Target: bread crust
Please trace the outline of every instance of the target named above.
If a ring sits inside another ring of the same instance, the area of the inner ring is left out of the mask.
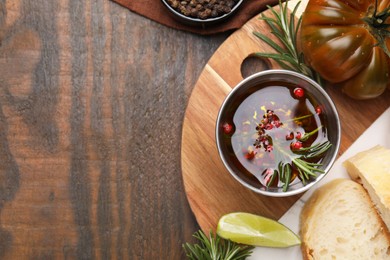
[[[343,164],[351,178],[355,181],[363,185],[363,186],[367,191],[371,199],[384,222],[390,230],[390,154],[390,150],[380,145],[376,145],[370,149],[361,152],[346,160]]]
[[[320,207],[326,202],[327,203],[331,200],[336,200],[335,196],[332,197],[333,193],[335,193],[347,185],[352,187],[358,191],[362,196],[362,202],[369,206],[370,210],[375,213],[375,218],[381,227],[380,231],[383,233],[384,237],[387,241],[388,249],[388,255],[390,259],[390,234],[388,229],[378,213],[368,194],[364,188],[359,184],[351,180],[347,179],[337,179],[328,183],[321,187],[316,190],[305,204],[303,208],[301,213],[300,224],[300,234],[302,242],[301,248],[303,259],[308,260],[313,260],[314,256],[313,249],[308,242],[311,233],[310,227],[313,223],[310,221],[315,221],[321,213],[320,211],[324,209]]]

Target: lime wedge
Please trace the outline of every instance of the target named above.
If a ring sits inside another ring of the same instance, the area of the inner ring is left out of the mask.
[[[241,212],[236,212],[234,213],[230,213],[221,217],[218,223],[217,230],[217,234],[223,238],[239,243],[248,245],[268,247],[288,247],[301,244],[301,242],[299,237],[287,227],[280,223],[274,220],[253,214]]]

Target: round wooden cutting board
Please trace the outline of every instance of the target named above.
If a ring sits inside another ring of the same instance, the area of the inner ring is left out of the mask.
[[[271,52],[270,47],[252,34],[256,31],[270,35],[268,26],[256,16],[240,29],[232,34],[217,50],[203,70],[192,92],[184,119],[182,139],[182,172],[185,189],[190,205],[202,230],[208,233],[210,229],[215,230],[219,218],[224,214],[237,211],[249,212],[276,219],[280,218],[287,209],[297,200],[299,196],[284,198],[271,198],[256,193],[245,188],[232,177],[224,167],[219,157],[215,142],[215,123],[220,106],[226,96],[236,84],[242,80],[241,69],[248,57],[252,57],[255,52]],[[277,68],[272,62],[267,62],[269,68]],[[270,13],[269,9],[265,14]]]
[[[260,69],[247,61],[255,52],[274,52],[269,46],[255,36],[252,32],[260,32],[272,38],[270,30],[265,22],[259,19],[259,14],[234,33],[220,46],[204,68],[192,92],[185,115],[183,126],[181,159],[183,180],[187,197],[192,210],[202,230],[208,232],[215,229],[218,221],[222,215],[232,212],[241,211],[253,213],[278,220],[293,204],[301,195],[284,198],[271,198],[253,192],[245,188],[232,177],[224,167],[218,153],[215,141],[215,124],[219,108],[227,94],[243,79],[241,72],[243,67],[247,69],[253,68],[253,72],[270,68],[278,68],[273,61],[265,61]],[[341,89],[335,86],[330,86],[326,89],[336,105],[341,121],[342,138],[339,152],[340,156],[390,105],[390,91],[387,91],[379,97],[369,100],[353,100],[342,93]],[[306,0],[299,7],[298,15],[302,13]],[[271,10],[267,10],[263,15],[272,16]],[[290,8],[295,6],[294,1],[289,1]],[[276,6],[275,11],[280,11]]]

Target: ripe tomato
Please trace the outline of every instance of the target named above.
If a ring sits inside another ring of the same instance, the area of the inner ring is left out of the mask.
[[[390,0],[378,0],[378,5],[375,9],[375,0],[310,0],[302,17],[301,34],[301,47],[307,61],[324,79],[332,83],[340,83],[345,93],[354,99],[367,99],[379,96],[389,87],[390,54],[388,50],[390,46],[389,29],[385,25],[390,23]],[[381,32],[383,40],[380,44],[380,36]]]

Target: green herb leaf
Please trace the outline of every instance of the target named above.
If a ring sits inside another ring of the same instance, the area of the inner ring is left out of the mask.
[[[263,14],[261,15],[260,19],[266,22],[270,28],[273,35],[280,41],[281,45],[278,44],[273,40],[261,33],[257,32],[253,32],[257,37],[269,45],[277,53],[256,53],[257,56],[273,59],[278,65],[284,69],[295,71],[303,74],[311,78],[321,84],[322,80],[318,73],[305,63],[303,53],[298,51],[297,45],[297,36],[302,20],[300,16],[296,24],[295,19],[300,2],[297,3],[292,12],[288,15],[287,0],[284,5],[280,0],[279,3],[279,13],[272,7],[268,6],[274,17],[268,17]]]
[[[314,158],[319,156],[326,152],[331,146],[331,144],[329,141],[325,141],[325,142],[316,144],[306,148],[302,148],[296,153],[304,153],[304,158],[307,159]]]
[[[199,242],[199,244],[191,244],[187,243],[183,244],[183,248],[185,252],[188,259],[195,260],[241,260],[245,259],[252,254],[254,247],[247,245],[241,245],[237,243],[222,238],[217,234],[213,235],[211,230],[208,237],[200,230],[192,234]]]

